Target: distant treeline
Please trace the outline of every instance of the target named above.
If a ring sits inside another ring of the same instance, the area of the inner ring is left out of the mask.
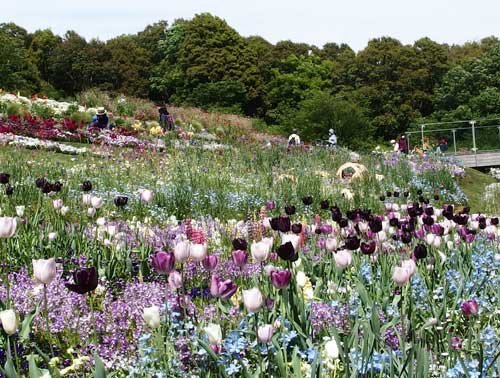
[[[61,37],[48,29],[29,33],[21,27],[11,23],[0,24],[0,89],[28,94],[36,93],[58,99],[69,98],[86,89],[93,88],[185,106],[192,106],[247,115],[260,119],[268,125],[279,125],[284,129],[298,127],[306,139],[323,138],[330,127],[336,129],[340,141],[344,140],[354,147],[361,147],[379,139],[386,140],[397,136],[418,122],[493,117],[500,113],[500,41],[494,36],[480,41],[451,46],[423,38],[410,45],[405,45],[393,38],[385,37],[370,40],[366,48],[356,54],[347,44],[327,43],[321,48],[304,43],[282,41],[273,45],[260,36],[243,37],[223,20],[210,14],[200,14],[189,20],[177,20],[170,26],[164,20],[149,26],[137,34],[120,36],[104,42],[96,39],[88,41],[72,30]]]

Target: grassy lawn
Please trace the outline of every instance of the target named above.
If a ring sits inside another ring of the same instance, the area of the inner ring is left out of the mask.
[[[469,199],[469,205],[472,211],[477,212],[484,208],[483,204],[484,188],[488,185],[497,181],[487,174],[475,169],[470,168],[466,168],[467,174],[465,178],[461,179],[459,183],[465,193]]]

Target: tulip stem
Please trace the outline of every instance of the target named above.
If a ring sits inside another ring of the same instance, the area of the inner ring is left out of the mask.
[[[98,345],[97,340],[97,326],[95,317],[93,301],[91,296],[91,292],[89,292],[89,298],[91,313],[91,320],[93,328],[93,336],[94,346],[97,350]]]
[[[48,307],[47,289],[47,285],[45,283],[43,286],[44,306],[44,312],[46,324],[47,331],[47,335],[49,342],[52,355],[54,354],[52,344],[52,337],[50,329],[50,321]]]

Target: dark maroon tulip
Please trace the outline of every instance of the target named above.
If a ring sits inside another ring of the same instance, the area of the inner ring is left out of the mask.
[[[369,223],[370,230],[375,233],[377,233],[381,231],[382,229],[382,221],[380,218],[376,217],[371,221]]]
[[[476,300],[472,299],[470,300],[464,301],[461,306],[461,309],[464,316],[472,316],[477,314],[479,309],[479,306]]]
[[[452,349],[457,351],[462,349],[462,341],[459,337],[455,336],[453,336],[450,341],[450,345]]]
[[[360,244],[360,239],[355,236],[350,236],[345,239],[345,248],[349,250],[355,250],[359,248]]]
[[[422,244],[418,244],[414,249],[413,254],[417,259],[422,259],[426,257],[427,257],[427,248],[426,246]]]
[[[407,197],[405,198],[409,197],[409,193],[410,192],[406,191],[403,193],[404,197]]]
[[[233,248],[236,250],[242,250],[246,251],[247,249],[247,242],[245,239],[241,238],[234,238],[232,242]]]
[[[117,207],[123,207],[127,205],[128,201],[128,197],[124,196],[117,196],[116,198],[115,196],[114,202]]]
[[[62,190],[63,184],[61,182],[57,181],[51,185],[51,191],[54,192],[60,192]]]
[[[287,270],[282,270],[280,271],[272,271],[271,274],[271,281],[273,285],[274,286],[278,289],[286,288],[289,284],[291,279],[291,272]]]
[[[434,224],[434,220],[433,217],[429,216],[424,216],[422,218],[422,222],[426,225],[428,226],[432,226]]]
[[[217,256],[213,255],[207,255],[202,261],[202,265],[207,271],[211,271],[215,269],[218,263],[218,259]]]
[[[389,221],[389,225],[392,227],[400,228],[399,227],[399,222],[398,218],[391,218]]]
[[[98,284],[98,275],[97,270],[94,266],[90,268],[82,268],[74,271],[73,274],[74,284],[67,283],[66,286],[69,290],[79,294],[84,294],[92,291],[96,289]]]
[[[499,218],[495,217],[496,218],[491,218],[490,222],[491,224],[492,225],[497,226],[499,223]]]
[[[374,241],[369,242],[371,243],[361,243],[360,248],[362,253],[368,255],[370,255],[374,253],[376,248],[376,242]]]
[[[425,208],[425,211],[424,211],[427,216],[431,216],[434,215],[434,210],[432,206],[429,206]]]
[[[228,279],[222,282],[219,282],[218,289],[218,295],[223,299],[228,299],[235,293],[237,289],[237,286],[232,280]]]
[[[441,198],[440,197],[439,195],[434,195],[434,200],[437,201]]]
[[[295,253],[295,250],[292,243],[290,242],[286,242],[288,243],[283,244],[278,248],[277,252],[279,257],[280,257],[284,260],[290,260],[294,257]]]
[[[156,272],[163,275],[168,274],[173,270],[175,263],[175,258],[174,253],[170,252],[168,253],[163,251],[159,251],[152,256],[151,263]]]
[[[302,198],[302,201],[304,205],[309,206],[313,203],[313,199],[312,196],[306,196]]]
[[[460,213],[465,214],[469,214],[470,212],[470,207],[464,207],[461,211]]]
[[[50,182],[46,181],[41,188],[42,193],[47,194],[51,192],[52,192],[52,184]]]
[[[320,228],[316,228],[314,232],[316,233],[314,234],[320,235],[321,233],[321,229]]]
[[[91,191],[92,189],[92,184],[89,180],[86,180],[82,183],[81,187],[82,191],[87,192]]]
[[[240,250],[236,250],[232,252],[232,259],[235,265],[239,267],[242,267],[247,263],[248,255],[246,252],[247,251]]]
[[[423,191],[422,193],[422,190],[418,189],[420,190],[417,190],[417,195],[420,195],[418,196],[422,195]]]
[[[392,195],[392,192],[391,191],[387,191],[386,194],[386,195],[389,199]]]
[[[341,218],[338,223],[338,224],[340,228],[344,228],[348,226],[348,220],[345,218]]]
[[[35,183],[36,187],[41,189],[45,184],[48,181],[44,178],[37,178],[35,181]]]
[[[350,210],[346,211],[346,217],[348,220],[355,221],[358,217],[359,211],[357,210]]]
[[[412,237],[411,233],[407,232],[403,232],[401,235],[401,241],[405,244],[409,244],[411,242],[412,238]]]
[[[456,224],[461,225],[466,225],[468,222],[468,216],[465,214],[455,214],[457,215],[453,216],[453,220]]]
[[[5,194],[8,196],[12,195],[14,192],[14,188],[9,184],[8,183],[5,187]]]
[[[10,178],[10,174],[6,173],[0,173],[0,184],[6,184],[8,183]]]
[[[331,208],[332,218],[332,220],[338,223],[342,218],[342,213],[340,209],[336,206],[335,206]]]
[[[379,198],[381,202],[384,202],[386,198],[384,195],[381,195]]]
[[[286,232],[290,231],[291,227],[291,222],[289,217],[283,216],[279,216],[281,217],[277,217],[271,218],[270,223],[272,229],[276,231]]]
[[[289,205],[285,207],[285,213],[290,216],[294,214],[295,214],[296,210],[295,206],[291,205]]]
[[[422,202],[426,205],[428,205],[430,202],[431,201],[427,198],[423,198]]]
[[[302,224],[298,223],[297,224],[293,224],[291,227],[292,232],[296,234],[300,234],[302,230]]]
[[[320,202],[320,208],[324,210],[328,209],[329,207],[329,202],[328,200],[324,200]]]

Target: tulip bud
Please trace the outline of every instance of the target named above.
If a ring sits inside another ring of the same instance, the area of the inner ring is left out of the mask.
[[[67,206],[62,206],[60,210],[62,216],[63,214],[63,216],[66,215],[69,211],[69,207]]]
[[[96,209],[93,207],[91,207],[87,209],[87,215],[90,217],[94,217],[96,213]]]
[[[264,300],[262,294],[259,289],[260,288],[254,287],[254,288],[247,290],[242,290],[243,300],[246,309],[250,312],[254,313],[259,311],[263,305],[264,304]]]
[[[180,273],[174,270],[175,271],[170,272],[168,280],[169,286],[172,290],[181,288],[182,286],[182,277]]]
[[[271,341],[271,339],[273,335],[274,330],[272,325],[270,324],[265,324],[267,325],[259,326],[257,332],[259,341],[265,344],[266,344]]]
[[[222,341],[222,333],[220,325],[211,323],[206,327],[205,326],[204,330],[208,337],[209,344],[214,345],[219,345]]]
[[[24,215],[25,210],[25,206],[16,206],[16,215],[19,217],[23,217]]]
[[[174,250],[175,259],[179,261],[183,261],[185,260],[189,257],[190,249],[190,243],[187,241],[180,241],[175,245]]]
[[[173,269],[175,264],[175,255],[171,252],[169,253],[161,251],[154,254],[151,261],[153,267],[157,273],[162,274],[166,274],[170,273]]]
[[[211,279],[210,288],[210,292],[212,296],[217,297],[219,296],[219,285],[220,281],[218,276],[216,274],[212,274]]]
[[[325,243],[325,246],[328,251],[333,251],[337,249],[337,240],[333,238],[328,238]]]
[[[63,200],[61,199],[55,199],[57,200],[53,200],[53,205],[54,209],[60,209],[63,205]]]
[[[241,267],[245,265],[247,262],[247,260],[248,256],[246,252],[241,250],[237,250],[232,252],[232,259],[234,263],[237,267]]]
[[[217,256],[213,255],[209,255],[211,256],[206,256],[202,261],[202,265],[207,271],[211,271],[215,269],[217,265],[218,261],[218,260]]]
[[[402,267],[395,267],[394,269],[393,278],[394,282],[399,286],[403,286],[409,281],[410,275],[407,269],[406,269]]]
[[[83,205],[87,206],[91,205],[92,200],[92,196],[89,194],[83,194],[82,197],[82,201]]]
[[[12,217],[0,217],[0,238],[9,238],[13,236],[15,234],[17,226],[17,222],[16,218]]]
[[[143,319],[147,326],[153,329],[157,328],[160,326],[161,322],[160,318],[159,307],[154,305],[155,306],[148,307],[143,309],[143,313],[142,315]]]
[[[54,257],[46,260],[43,259],[33,260],[32,259],[34,277],[37,282],[42,283],[46,285],[50,284],[56,276],[56,265]]]
[[[48,235],[49,242],[50,241],[52,241],[56,239],[58,235],[58,233],[56,232],[50,232]]]
[[[98,209],[98,208],[102,207],[103,203],[103,202],[102,198],[96,196],[92,196],[90,201],[91,205],[94,209]]]
[[[151,191],[146,189],[141,191],[141,200],[146,203],[150,203],[152,202],[154,198],[154,193]]]
[[[192,243],[189,250],[189,254],[192,259],[197,262],[201,262],[207,255],[207,245],[205,244],[197,244]]]
[[[17,331],[18,325],[18,320],[15,312],[13,309],[9,309],[0,312],[0,321],[5,332],[9,335],[13,335]]]
[[[308,279],[306,275],[303,271],[298,271],[296,275],[296,279],[297,285],[301,288],[303,288],[306,284]]]
[[[461,308],[462,312],[464,316],[472,316],[477,314],[479,309],[479,306],[475,299],[471,299],[473,300],[468,300],[462,303]]]

